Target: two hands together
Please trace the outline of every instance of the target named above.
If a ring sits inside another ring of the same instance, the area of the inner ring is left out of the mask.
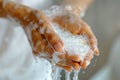
[[[33,9],[28,7],[21,4],[13,3],[15,2],[9,1],[5,2],[4,0],[0,0],[0,17],[4,18],[8,18],[10,17],[12,18],[22,26],[25,32],[33,50],[34,55],[38,55],[42,53],[44,53],[48,59],[52,59],[53,57],[53,53],[56,52],[58,53],[58,56],[61,61],[55,64],[67,70],[68,71],[72,71],[72,69],[74,69],[79,70],[82,66],[82,68],[86,68],[88,66],[88,62],[90,62],[94,55],[99,55],[99,51],[97,47],[97,40],[90,28],[89,25],[84,22],[79,16],[87,7],[91,2],[91,0],[74,0],[76,1],[70,0],[65,0],[63,4],[62,5],[63,10],[64,8],[65,13],[61,15],[61,14],[54,15],[50,20],[42,11]],[[79,35],[84,34],[88,37],[90,48],[91,48],[89,52],[85,57],[84,60],[81,60],[79,56],[75,54],[71,55],[70,56],[68,52],[67,54],[67,50],[65,50],[63,41],[61,39],[56,33],[53,28],[52,25],[53,22],[58,24],[62,29],[64,29],[74,35]],[[74,21],[74,22],[71,23],[71,15]],[[80,6],[77,6],[78,5]]]

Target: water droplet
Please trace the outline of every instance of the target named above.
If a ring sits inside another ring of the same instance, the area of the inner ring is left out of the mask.
[[[85,74],[85,71],[82,71],[82,74]]]
[[[60,74],[59,77],[62,77]]]
[[[95,67],[97,65],[95,64],[92,66]]]
[[[97,62],[97,59],[95,59],[95,62]]]

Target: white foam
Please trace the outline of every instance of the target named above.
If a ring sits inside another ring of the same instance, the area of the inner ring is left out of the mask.
[[[67,31],[65,31],[65,30],[60,28],[57,24],[53,24],[54,29],[57,34],[58,34],[64,43],[65,47],[65,50],[67,50],[69,54],[70,55],[71,55],[75,54],[79,56],[81,60],[82,59],[83,60],[86,55],[90,49],[90,48],[87,43],[87,38],[85,36],[81,35],[74,35]]]
[[[66,5],[65,8],[66,10],[71,11],[72,10],[72,6],[70,5]]]
[[[45,29],[44,27],[41,27],[40,30],[39,30],[42,35],[43,33],[44,35]]]
[[[57,15],[62,15],[66,13],[66,11],[61,7],[57,5],[55,5],[50,8],[44,11],[43,12],[50,18],[52,18]]]
[[[82,59],[83,60],[85,56],[88,52],[90,49],[89,45],[87,44],[87,40],[88,41],[86,36],[84,35],[74,35],[69,32],[64,30],[65,29],[61,29],[59,25],[55,23],[53,23],[53,26],[54,30],[60,37],[64,43],[65,47],[65,50],[67,50],[70,56],[71,55],[75,54],[79,55],[80,59]],[[63,12],[64,10],[59,6],[54,6],[49,9],[45,11],[44,11],[46,15],[50,18],[53,18],[57,15],[64,15],[65,12]],[[74,18],[70,15],[68,15],[72,18],[70,18],[70,22],[74,22]]]

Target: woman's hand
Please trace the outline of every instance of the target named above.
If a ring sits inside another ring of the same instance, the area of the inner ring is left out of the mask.
[[[78,70],[82,67],[85,68],[93,57],[93,52],[98,55],[99,52],[97,46],[97,40],[93,33],[92,32],[89,26],[82,20],[77,16],[70,13],[69,12],[63,15],[58,15],[51,19],[53,20],[51,21],[42,11],[36,10],[33,9],[20,4],[17,4],[13,2],[6,2],[3,6],[3,2],[4,1],[0,0],[0,6],[2,13],[5,13],[5,16],[13,18],[15,20],[22,25],[23,28],[27,36],[33,50],[33,53],[36,55],[42,54],[43,52],[44,57],[51,59],[53,58],[53,54],[54,52],[58,52],[59,53],[58,56],[60,60],[56,65],[57,65],[69,71],[71,71],[73,68]],[[86,35],[89,39],[89,43],[91,47],[91,49],[85,57],[84,60],[82,60],[77,56],[79,55],[69,55],[65,49],[64,48],[64,44],[60,37],[55,32],[52,26],[52,22],[59,24],[61,28],[66,29],[64,30],[68,31],[74,35],[77,35],[86,34]],[[72,17],[73,21],[71,23],[71,19]]]
[[[7,13],[7,16],[12,18],[22,25],[22,26],[25,31],[27,35],[29,40],[32,41],[30,40],[34,40],[35,33],[37,34],[38,31],[39,35],[40,36],[44,37],[47,41],[47,43],[48,41],[51,47],[52,45],[52,47],[55,51],[62,52],[63,46],[63,45],[62,41],[61,41],[59,36],[55,33],[53,29],[50,21],[49,20],[49,19],[42,11],[36,10],[33,9],[20,4],[17,4],[13,2],[6,2],[5,4],[4,2],[4,7],[2,8],[6,11],[4,12]],[[32,45],[36,46],[36,40],[34,43],[32,42],[33,44]],[[48,29],[50,32],[51,33],[47,33]],[[42,39],[41,37],[40,39]]]
[[[79,70],[82,66],[82,68],[86,68],[89,64],[94,55],[95,53],[95,55],[99,55],[99,51],[97,45],[97,40],[92,31],[90,28],[91,27],[77,16],[70,13],[66,13],[66,14],[54,16],[53,21],[54,22],[58,24],[59,24],[59,26],[67,31],[68,31],[74,35],[82,35],[82,34],[86,35],[89,41],[88,40],[88,44],[89,44],[91,48],[90,50],[85,57],[84,60],[81,60],[78,53],[78,55],[75,54],[71,56],[71,55],[68,54],[70,53],[66,53],[65,55],[61,55],[65,57],[62,57],[65,59],[63,63],[62,61],[57,64],[58,65],[64,67],[66,69],[71,70],[73,68]],[[64,66],[63,64],[64,62]]]

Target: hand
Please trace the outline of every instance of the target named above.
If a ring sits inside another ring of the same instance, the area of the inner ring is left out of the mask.
[[[97,55],[99,55],[99,51],[97,47],[97,40],[93,33],[88,24],[87,24],[82,20],[78,17],[74,15],[68,13],[69,14],[61,15],[63,16],[59,15],[58,15],[52,20],[55,22],[60,25],[60,27],[64,28],[64,29],[69,31],[70,32],[74,35],[79,35],[84,34],[88,37],[89,41],[89,43],[93,52]]]
[[[87,24],[76,16],[71,16],[74,18],[74,22],[72,23],[70,22],[70,18],[69,14],[66,14],[61,16],[59,15],[54,18],[53,17],[53,21],[60,25],[61,27],[70,32],[74,35],[79,35],[83,33],[84,33],[88,36],[90,45],[92,51],[91,51],[85,56],[84,61],[81,61],[78,55],[69,55],[69,53],[65,52],[63,56],[61,53],[63,53],[65,51],[63,42],[60,38],[55,32],[51,25],[52,23],[49,19],[43,12],[36,10],[30,8],[19,4],[19,6],[17,6],[17,4],[13,2],[7,2],[2,9],[5,10],[5,13],[16,20],[18,22],[22,25],[24,30],[27,35],[29,41],[32,47],[34,54],[37,55],[44,53],[45,55],[45,57],[52,59],[53,53],[55,52],[59,52],[58,57],[62,60],[58,62],[57,65],[71,72],[72,68],[79,70],[80,68],[81,67],[86,68],[88,61],[89,63],[93,56],[92,50],[93,51],[97,54],[98,54],[97,43],[97,41],[95,37],[91,31],[91,30]],[[66,23],[64,21],[65,19]]]
[[[79,67],[85,68],[87,67],[94,55],[95,53],[95,55],[99,55],[99,51],[97,45],[97,40],[90,28],[88,24],[87,24],[77,16],[73,14],[69,13],[65,13],[67,14],[59,15],[58,15],[53,18],[53,22],[57,23],[58,25],[59,23],[59,26],[67,31],[68,31],[74,35],[81,35],[83,34],[87,36],[89,41],[88,45],[89,44],[91,48],[87,55],[85,56],[84,60],[80,60],[79,55],[73,54],[75,55],[70,56],[72,55],[69,55],[69,53],[66,53],[65,55],[61,55],[65,57],[62,57],[65,59],[63,63],[62,61],[57,64],[58,65],[65,68],[66,69],[70,71],[73,67],[74,68],[78,70],[81,68]]]
[[[35,43],[31,42],[31,40],[36,40],[34,39],[33,39],[33,35],[34,37],[36,33],[37,35],[37,31],[39,33],[39,37],[37,39],[39,38],[40,40],[44,37],[47,42],[49,42],[50,46],[52,46],[52,47],[55,51],[62,52],[62,48],[63,44],[62,41],[61,41],[59,36],[55,33],[53,29],[50,21],[49,20],[42,11],[35,10],[33,9],[20,4],[17,4],[13,2],[7,2],[4,4],[4,8],[3,8],[9,17],[13,18],[14,19],[19,23],[21,24],[27,35],[29,40],[30,40],[31,43],[34,43],[30,45],[34,45],[34,46],[36,45],[36,41],[34,42]],[[45,32],[48,30],[51,32],[49,33]],[[30,30],[30,34],[29,32]]]

